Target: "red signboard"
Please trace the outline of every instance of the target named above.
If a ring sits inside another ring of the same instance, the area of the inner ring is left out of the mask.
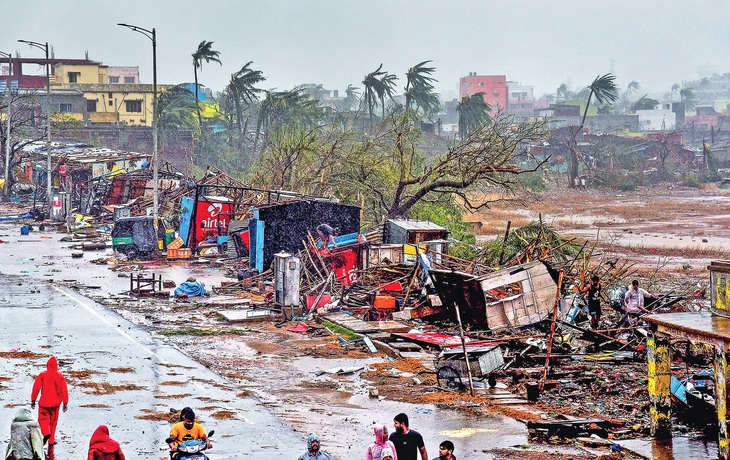
[[[211,197],[206,197],[198,199],[195,217],[195,238],[196,246],[202,243],[207,239],[213,236],[223,235],[227,235],[228,231],[228,226],[233,216],[234,211],[233,202],[227,198]]]
[[[320,254],[325,258],[329,259],[336,278],[345,286],[349,286],[357,279],[358,261],[358,253],[357,248],[350,248],[348,249],[332,251],[325,249],[320,250]]]

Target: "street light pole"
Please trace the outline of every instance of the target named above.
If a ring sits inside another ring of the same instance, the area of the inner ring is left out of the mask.
[[[118,25],[128,28],[143,35],[152,41],[153,59],[153,117],[152,121],[153,127],[153,212],[155,231],[158,227],[159,189],[159,181],[158,172],[159,168],[158,159],[158,138],[157,107],[158,102],[157,91],[157,77],[156,54],[156,32],[155,27],[151,30],[136,26],[122,23],[118,23]]]
[[[11,103],[12,101],[10,89],[12,74],[11,75],[12,63],[12,55],[9,53],[0,52],[0,57],[7,57],[8,61],[8,75],[6,85],[7,107],[7,121],[5,149],[5,169],[4,178],[5,180],[3,189],[5,197],[9,196],[9,172],[11,131]]]
[[[52,173],[51,150],[51,123],[50,100],[50,73],[49,50],[49,46],[47,41],[45,44],[26,40],[18,40],[18,42],[25,43],[31,46],[45,51],[46,61],[46,103],[47,125],[47,195],[48,217],[50,221],[52,206]]]

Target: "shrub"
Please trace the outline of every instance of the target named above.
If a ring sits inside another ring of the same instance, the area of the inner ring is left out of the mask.
[[[682,183],[683,186],[694,188],[700,188],[702,184],[702,183],[699,177],[695,175],[687,175]]]
[[[520,174],[519,179],[520,183],[526,188],[534,192],[539,192],[546,191],[547,189],[544,178],[536,172],[528,172],[530,173]]]

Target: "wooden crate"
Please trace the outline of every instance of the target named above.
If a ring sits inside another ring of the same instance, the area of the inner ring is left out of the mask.
[[[167,254],[167,259],[187,259],[191,258],[191,249],[188,248],[172,249],[168,247]]]
[[[171,242],[167,245],[167,249],[179,249],[183,246],[184,242],[181,237],[177,237],[176,239]]]

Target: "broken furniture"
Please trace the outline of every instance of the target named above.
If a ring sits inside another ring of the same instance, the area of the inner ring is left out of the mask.
[[[455,317],[455,309],[460,307],[461,317],[465,324],[484,326],[491,330],[508,329],[538,323],[552,311],[557,284],[545,264],[539,261],[507,268],[480,276],[454,271],[435,269],[429,271],[438,293],[451,315]]]
[[[162,290],[162,275],[157,276],[154,272],[152,275],[147,277],[140,273],[135,276],[134,274],[130,274],[130,294],[134,294],[138,297],[149,296],[153,296]]]
[[[468,379],[468,369],[463,348],[457,347],[443,351],[439,359],[434,360],[434,366],[437,376],[438,387],[461,390],[466,388],[464,381]],[[479,379],[487,379],[489,386],[492,387],[496,385],[496,380],[492,374],[504,365],[503,355],[498,344],[469,347],[467,351],[472,377]]]
[[[576,438],[582,435],[590,435],[595,434],[603,439],[608,437],[607,429],[612,424],[608,421],[600,419],[577,419],[575,420],[531,421],[527,423],[528,432],[532,433],[536,436],[548,440],[554,436],[566,438]]]

